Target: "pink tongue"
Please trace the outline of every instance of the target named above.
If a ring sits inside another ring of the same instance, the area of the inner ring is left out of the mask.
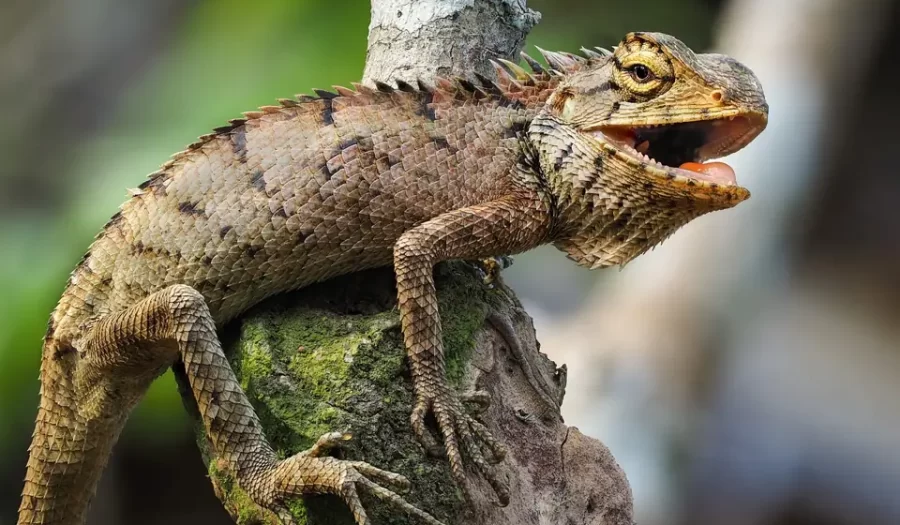
[[[725,185],[736,185],[736,176],[734,170],[727,164],[720,162],[701,163],[689,162],[681,165],[680,168],[686,170],[700,174],[705,175],[704,177],[698,177],[698,178]]]

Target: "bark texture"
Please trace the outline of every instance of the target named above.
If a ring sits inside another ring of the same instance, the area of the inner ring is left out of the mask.
[[[408,425],[413,396],[396,307],[396,293],[390,268],[346,276],[264,303],[227,328],[222,341],[243,386],[261,418],[268,438],[284,457],[307,448],[325,431],[346,430],[356,436],[340,454],[408,476],[414,487],[407,500],[450,524],[555,524],[632,525],[631,488],[606,446],[565,425],[558,410],[548,410],[543,399],[549,395],[562,401],[566,373],[539,352],[532,323],[511,291],[500,283],[489,289],[468,263],[439,264],[436,277],[450,380],[461,391],[486,390],[492,402],[482,417],[493,434],[510,449],[500,470],[510,483],[511,505],[498,508],[492,489],[473,470],[468,474],[473,500],[466,504],[452,483],[448,464],[444,458],[427,458]],[[515,58],[540,15],[515,0],[374,0],[364,81],[427,80],[436,75],[471,77],[474,72],[493,75],[488,58]],[[238,523],[276,523],[274,517],[252,504],[235,483],[218,469],[201,430],[197,432],[217,495]],[[323,495],[294,502],[291,508],[299,524],[353,524],[352,518],[341,501]],[[364,499],[373,523],[381,525],[413,522],[375,501]],[[522,350],[513,353],[508,334],[498,333],[490,319],[509,319]],[[531,368],[533,380],[524,372]]]
[[[321,433],[333,430],[349,431],[354,437],[338,455],[365,461],[409,477],[413,487],[407,499],[449,524],[488,525],[581,523],[599,525],[632,525],[632,495],[624,474],[604,445],[564,424],[557,411],[549,411],[525,374],[525,366],[531,366],[540,389],[561,400],[565,384],[565,371],[539,352],[531,320],[508,288],[498,282],[492,289],[484,285],[476,270],[466,262],[439,264],[436,271],[450,379],[459,391],[487,390],[492,403],[482,417],[492,432],[508,446],[509,454],[499,469],[511,487],[511,504],[504,508],[496,506],[492,489],[472,470],[469,479],[474,501],[468,505],[454,486],[446,459],[426,457],[410,429],[409,416],[414,398],[395,303],[395,290],[390,269],[363,272],[325,283],[264,303],[227,330],[223,337],[227,353],[263,423],[268,438],[284,457],[310,447]],[[254,505],[229,477],[219,471],[201,432],[197,432],[217,494],[238,523],[277,523],[273,516]],[[353,524],[345,505],[336,498],[318,496],[295,502],[291,507],[300,524]],[[416,523],[374,500],[364,500],[374,525]],[[490,319],[500,316],[510,320],[523,353],[521,362],[514,354],[506,337],[495,329]]]
[[[540,14],[527,8],[524,0],[373,0],[364,81],[427,80],[435,75],[472,77],[475,72],[488,76],[494,76],[488,59],[504,58],[516,60],[529,31],[540,19]]]

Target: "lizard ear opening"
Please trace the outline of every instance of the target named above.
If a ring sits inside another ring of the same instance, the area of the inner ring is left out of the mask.
[[[564,87],[555,91],[548,100],[547,104],[552,114],[564,120],[567,120],[574,110],[574,101],[573,99],[574,93],[571,88]]]

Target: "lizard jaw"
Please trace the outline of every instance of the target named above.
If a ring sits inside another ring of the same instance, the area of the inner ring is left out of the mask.
[[[747,116],[730,116],[718,119],[670,124],[642,126],[608,126],[588,132],[597,140],[611,146],[619,153],[646,166],[648,170],[666,178],[685,179],[704,185],[738,186],[733,168],[722,162],[705,163],[705,161],[727,155],[741,149],[760,133],[765,125],[765,121]]]

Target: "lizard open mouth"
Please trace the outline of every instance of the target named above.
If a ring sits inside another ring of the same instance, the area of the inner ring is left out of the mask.
[[[608,126],[590,132],[594,137],[615,147],[627,156],[645,164],[651,169],[663,170],[667,175],[726,186],[737,185],[735,172],[729,165],[722,162],[705,162],[711,159],[722,157],[741,149],[760,133],[765,126],[765,121],[749,116],[734,116],[710,120],[652,126]]]

